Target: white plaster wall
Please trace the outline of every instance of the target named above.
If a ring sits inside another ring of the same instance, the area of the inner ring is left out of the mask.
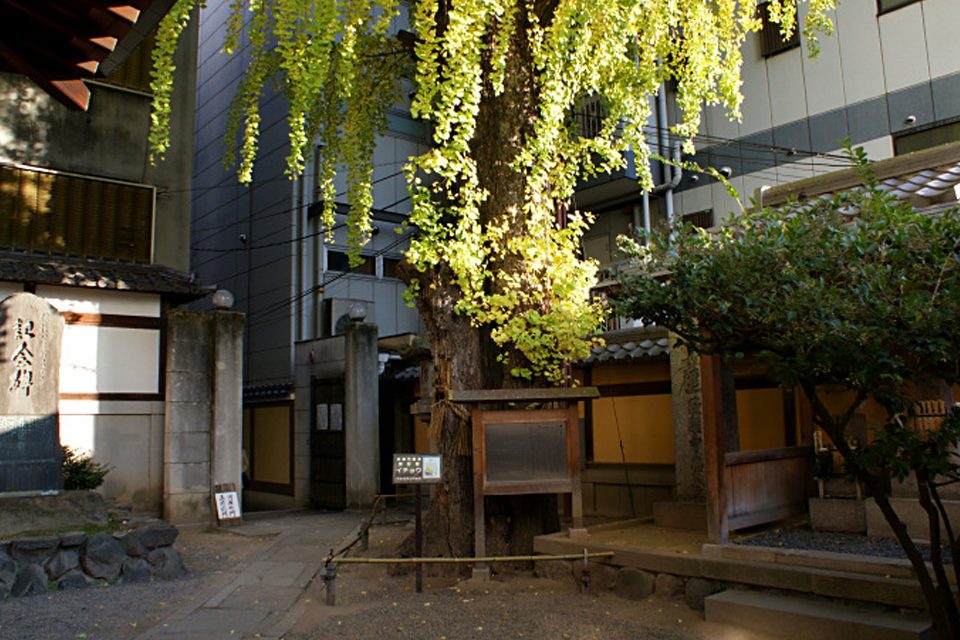
[[[159,386],[160,331],[156,330],[76,325],[66,325],[64,329],[60,375],[60,393],[156,393],[162,391]]]
[[[60,400],[60,437],[61,443],[82,452],[91,454],[94,460],[112,467],[99,491],[105,496],[131,505],[139,512],[159,514],[162,506],[163,402]]]
[[[62,287],[41,285],[37,287],[37,295],[46,299],[49,303],[60,311],[66,312],[138,316],[143,317],[160,317],[160,295],[118,291],[100,291],[95,289],[74,287]]]

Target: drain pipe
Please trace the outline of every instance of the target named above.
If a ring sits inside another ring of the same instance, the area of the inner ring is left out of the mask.
[[[648,234],[651,229],[651,220],[649,196],[664,193],[665,207],[668,224],[671,229],[675,226],[675,217],[673,193],[680,182],[682,177],[682,170],[679,164],[681,157],[681,143],[677,142],[674,146],[671,159],[674,165],[661,161],[661,176],[662,182],[643,194],[642,205],[644,228]],[[658,93],[656,114],[658,155],[663,158],[667,150],[668,145],[667,136],[668,124],[666,94],[666,85],[662,84]]]

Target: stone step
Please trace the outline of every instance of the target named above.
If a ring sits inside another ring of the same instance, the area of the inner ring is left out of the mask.
[[[707,531],[706,507],[705,503],[673,501],[662,501],[653,503],[653,513],[654,521],[657,526],[698,531]]]
[[[928,516],[919,503],[917,498],[894,498],[890,499],[891,505],[904,523],[911,538],[919,542],[927,542],[929,538]],[[893,533],[882,513],[871,497],[865,501],[866,531],[868,536],[893,538]],[[954,500],[943,500],[944,507],[953,523],[960,522],[960,501]],[[946,536],[946,530],[941,521],[941,536]]]
[[[705,617],[707,621],[736,625],[753,631],[794,640],[933,640],[931,624],[925,620],[879,610],[796,596],[786,596],[757,591],[729,590],[705,598]]]

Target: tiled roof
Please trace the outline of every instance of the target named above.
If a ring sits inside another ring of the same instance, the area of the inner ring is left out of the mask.
[[[611,332],[605,335],[606,346],[594,348],[589,357],[579,362],[580,366],[619,362],[625,362],[662,357],[669,355],[669,339],[664,330],[653,327],[644,329],[618,332]]]
[[[208,294],[210,289],[203,287],[191,275],[162,266],[112,261],[102,261],[71,257],[39,255],[13,251],[0,251],[0,280],[37,284],[72,286],[111,290],[164,294],[182,302],[198,299]]]
[[[919,209],[942,208],[946,202],[956,206],[960,197],[960,143],[951,143],[871,163],[870,168],[882,189],[908,200]],[[858,188],[862,182],[857,170],[850,168],[796,181],[771,188],[763,196],[763,202],[768,206],[777,207],[792,198],[813,201],[841,191]]]
[[[245,401],[254,400],[260,400],[286,398],[292,393],[294,388],[291,382],[268,385],[245,386],[243,390],[243,398]]]
[[[960,182],[960,162],[952,162],[928,169],[922,170],[911,175],[887,178],[880,182],[880,188],[905,199],[923,200],[917,204],[920,206],[932,203],[947,194],[956,200],[956,189]]]

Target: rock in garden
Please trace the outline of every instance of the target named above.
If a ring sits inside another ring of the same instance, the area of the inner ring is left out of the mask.
[[[163,579],[170,579],[179,577],[185,574],[186,571],[179,553],[172,547],[160,547],[152,551],[148,554],[147,559],[152,569],[154,576]]]
[[[572,579],[573,575],[571,562],[567,561],[535,561],[534,571],[536,576],[547,579],[561,581],[568,581]]]
[[[154,549],[160,547],[164,547],[173,545],[180,531],[174,526],[166,523],[154,523],[136,530],[140,541],[146,549]]]
[[[684,583],[682,578],[671,574],[661,573],[656,576],[655,587],[655,593],[660,596],[670,597],[681,596],[684,592]]]
[[[16,562],[4,551],[0,550],[0,588],[4,588],[8,590],[14,583],[16,576]]]
[[[60,544],[61,548],[70,548],[79,547],[85,543],[87,539],[87,534],[83,532],[68,532],[60,535]]]
[[[702,612],[704,609],[704,602],[705,598],[722,590],[722,587],[717,583],[700,578],[692,578],[687,581],[685,589],[685,600],[688,606],[693,609]]]
[[[121,578],[124,583],[136,583],[149,582],[151,578],[151,568],[147,561],[141,558],[128,557],[122,565]]]
[[[71,549],[67,550],[61,549],[48,560],[44,565],[47,573],[51,580],[58,580],[63,575],[79,566],[79,553],[75,550]]]
[[[86,573],[93,577],[108,580],[115,580],[119,575],[122,564],[126,558],[126,554],[122,546],[111,536],[100,533],[92,536],[85,542],[81,563]]]
[[[149,551],[144,545],[141,540],[141,529],[136,529],[121,535],[115,534],[115,538],[123,547],[127,556],[139,557],[145,557]]]
[[[31,563],[22,566],[19,574],[11,589],[11,594],[15,597],[37,595],[46,593],[48,580],[45,572],[41,566],[37,564]]]
[[[54,554],[59,547],[59,537],[35,537],[16,540],[11,543],[11,551],[10,555],[18,562],[22,564],[41,564],[48,558]]]
[[[59,589],[62,590],[87,588],[91,585],[90,581],[82,571],[76,570],[67,573],[60,578],[57,583]]]
[[[641,570],[630,568],[624,568],[618,572],[615,590],[616,595],[629,600],[643,600],[649,596],[654,592],[655,580],[654,574]]]
[[[610,565],[594,563],[590,563],[588,567],[590,580],[588,589],[593,592],[597,592],[613,590],[617,583],[618,569]],[[578,586],[582,588],[582,579],[583,565],[582,561],[574,561],[572,565],[574,578]]]

